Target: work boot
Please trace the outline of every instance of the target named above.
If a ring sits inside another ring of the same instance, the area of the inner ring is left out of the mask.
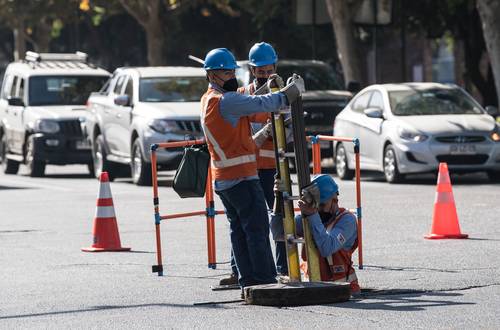
[[[221,279],[219,283],[220,286],[237,285],[238,283],[238,277],[237,275],[233,273],[230,277],[224,278]]]

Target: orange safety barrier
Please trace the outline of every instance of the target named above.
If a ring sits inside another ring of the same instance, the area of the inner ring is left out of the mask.
[[[216,270],[215,224],[214,221],[215,215],[226,214],[221,210],[215,210],[211,171],[209,166],[205,194],[206,210],[172,214],[160,216],[158,190],[157,157],[156,152],[158,148],[169,148],[184,147],[206,143],[204,139],[162,143],[151,144],[151,163],[152,169],[153,199],[156,237],[157,265],[153,265],[152,270],[162,277],[163,273],[163,269],[160,226],[161,221],[187,217],[205,215],[206,217],[207,233],[208,267]],[[358,251],[359,269],[363,269],[362,238],[361,190],[360,185],[360,179],[359,140],[355,138],[319,135],[315,136],[308,136],[306,139],[312,143],[313,174],[321,174],[321,150],[319,141],[335,141],[350,142],[354,143],[355,158],[356,164],[356,193],[357,205],[356,212],[358,224]],[[300,211],[297,207],[294,211]]]
[[[158,190],[157,157],[156,152],[158,148],[169,148],[184,147],[206,143],[204,139],[192,140],[176,142],[159,143],[151,145],[151,161],[152,171],[153,197],[156,237],[157,259],[157,264],[152,267],[153,272],[158,273],[159,277],[163,275],[163,268],[161,242],[160,227],[161,220],[168,220],[193,216],[206,215],[207,239],[208,267],[216,270],[216,256],[215,233],[215,228],[214,217],[219,214],[223,214],[226,212],[215,210],[211,171],[209,165],[205,192],[206,210],[166,215],[160,215],[159,204]]]
[[[358,253],[359,269],[363,269],[363,256],[362,233],[362,219],[361,196],[360,173],[360,146],[359,139],[355,138],[320,135],[308,137],[312,144],[313,172],[313,174],[321,174],[321,154],[320,141],[326,141],[351,142],[354,144],[355,160],[356,167],[355,171],[356,189],[356,213],[358,225]]]

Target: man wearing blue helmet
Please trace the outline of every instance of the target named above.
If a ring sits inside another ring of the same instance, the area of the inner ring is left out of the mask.
[[[300,82],[292,82],[277,93],[255,96],[235,92],[238,86],[235,75],[235,70],[238,66],[232,53],[223,47],[207,52],[204,65],[209,83],[208,90],[201,98],[201,122],[211,157],[211,167],[215,190],[223,202],[230,225],[230,233],[232,248],[239,273],[239,285],[243,287],[260,284],[274,283],[276,274],[269,238],[269,226],[266,202],[258,178],[254,143],[250,126],[250,115],[265,112],[272,112],[294,101],[301,93]]]
[[[360,293],[360,289],[355,271],[352,265],[352,253],[357,249],[357,223],[355,215],[344,208],[340,208],[338,204],[339,187],[330,175],[322,174],[314,177],[311,183],[312,187],[319,189],[319,205],[304,198],[298,201],[298,205],[303,215],[307,216],[314,241],[322,258],[320,258],[320,272],[322,281],[334,281],[349,282],[351,285],[351,292],[354,294]],[[300,215],[296,220],[298,233],[302,231],[302,220]],[[302,259],[306,259],[304,248],[302,254]],[[303,263],[302,268],[305,269],[307,264]]]
[[[246,86],[238,89],[238,92],[248,95],[254,95],[255,91],[267,83],[270,76],[276,73],[276,66],[278,58],[274,49],[269,43],[261,42],[253,45],[249,52],[249,60],[248,64],[251,72],[254,78],[253,82]],[[274,203],[274,177],[276,173],[276,164],[272,134],[268,131],[265,137],[258,142],[256,139],[256,155],[258,175],[265,197],[268,208],[272,210]],[[288,273],[286,250],[285,243],[280,241],[275,243],[276,249],[276,264],[277,272],[281,275],[287,275]],[[262,113],[251,116],[251,124],[253,133],[257,135],[260,130],[269,130],[269,123],[272,119],[270,113]],[[232,285],[237,284],[238,273],[233,256],[231,259],[232,272],[231,276],[221,279],[219,285]],[[264,128],[267,122],[268,126]]]
[[[351,292],[355,294],[359,293],[360,289],[355,271],[352,265],[352,253],[357,249],[357,223],[355,215],[338,205],[339,187],[330,175],[322,174],[314,177],[307,191],[315,191],[312,195],[319,194],[316,198],[304,197],[297,202],[303,216],[307,216],[314,241],[321,256],[320,261],[320,272],[322,281],[330,281],[349,282],[351,286]],[[282,238],[283,230],[280,226],[282,219],[272,218],[272,225],[273,236]],[[296,219],[297,235],[303,236],[302,219],[299,214]],[[307,265],[304,261],[300,266],[307,275]],[[302,249],[302,258],[306,260],[305,250]]]

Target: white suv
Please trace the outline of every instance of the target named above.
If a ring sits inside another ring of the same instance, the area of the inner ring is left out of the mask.
[[[4,77],[0,98],[0,153],[3,172],[7,174],[17,174],[20,163],[26,163],[29,175],[35,177],[44,175],[46,164],[88,164],[90,172],[94,172],[90,148],[85,132],[85,124],[87,113],[85,106],[88,96],[92,91],[99,90],[109,77],[110,73],[87,62],[87,55],[79,52],[72,54],[40,54],[27,51],[25,60],[14,62],[8,65]]]

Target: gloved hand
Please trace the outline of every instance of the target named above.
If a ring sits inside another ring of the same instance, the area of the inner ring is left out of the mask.
[[[268,121],[263,127],[252,136],[254,142],[259,149],[267,139],[272,136],[272,125],[270,121]]]
[[[282,89],[285,85],[283,79],[277,74],[273,74],[269,76],[268,81],[268,85],[270,90],[272,90],[276,88],[278,89]]]
[[[319,189],[317,185],[313,183],[309,185],[302,188],[302,198],[298,201],[298,205],[304,215],[307,216],[316,213],[320,202],[320,194]]]
[[[304,92],[305,92],[305,85],[303,79],[298,75],[295,74],[287,80],[287,84],[288,83],[285,87],[280,90],[287,98],[289,104],[290,104],[297,100],[298,97]]]

